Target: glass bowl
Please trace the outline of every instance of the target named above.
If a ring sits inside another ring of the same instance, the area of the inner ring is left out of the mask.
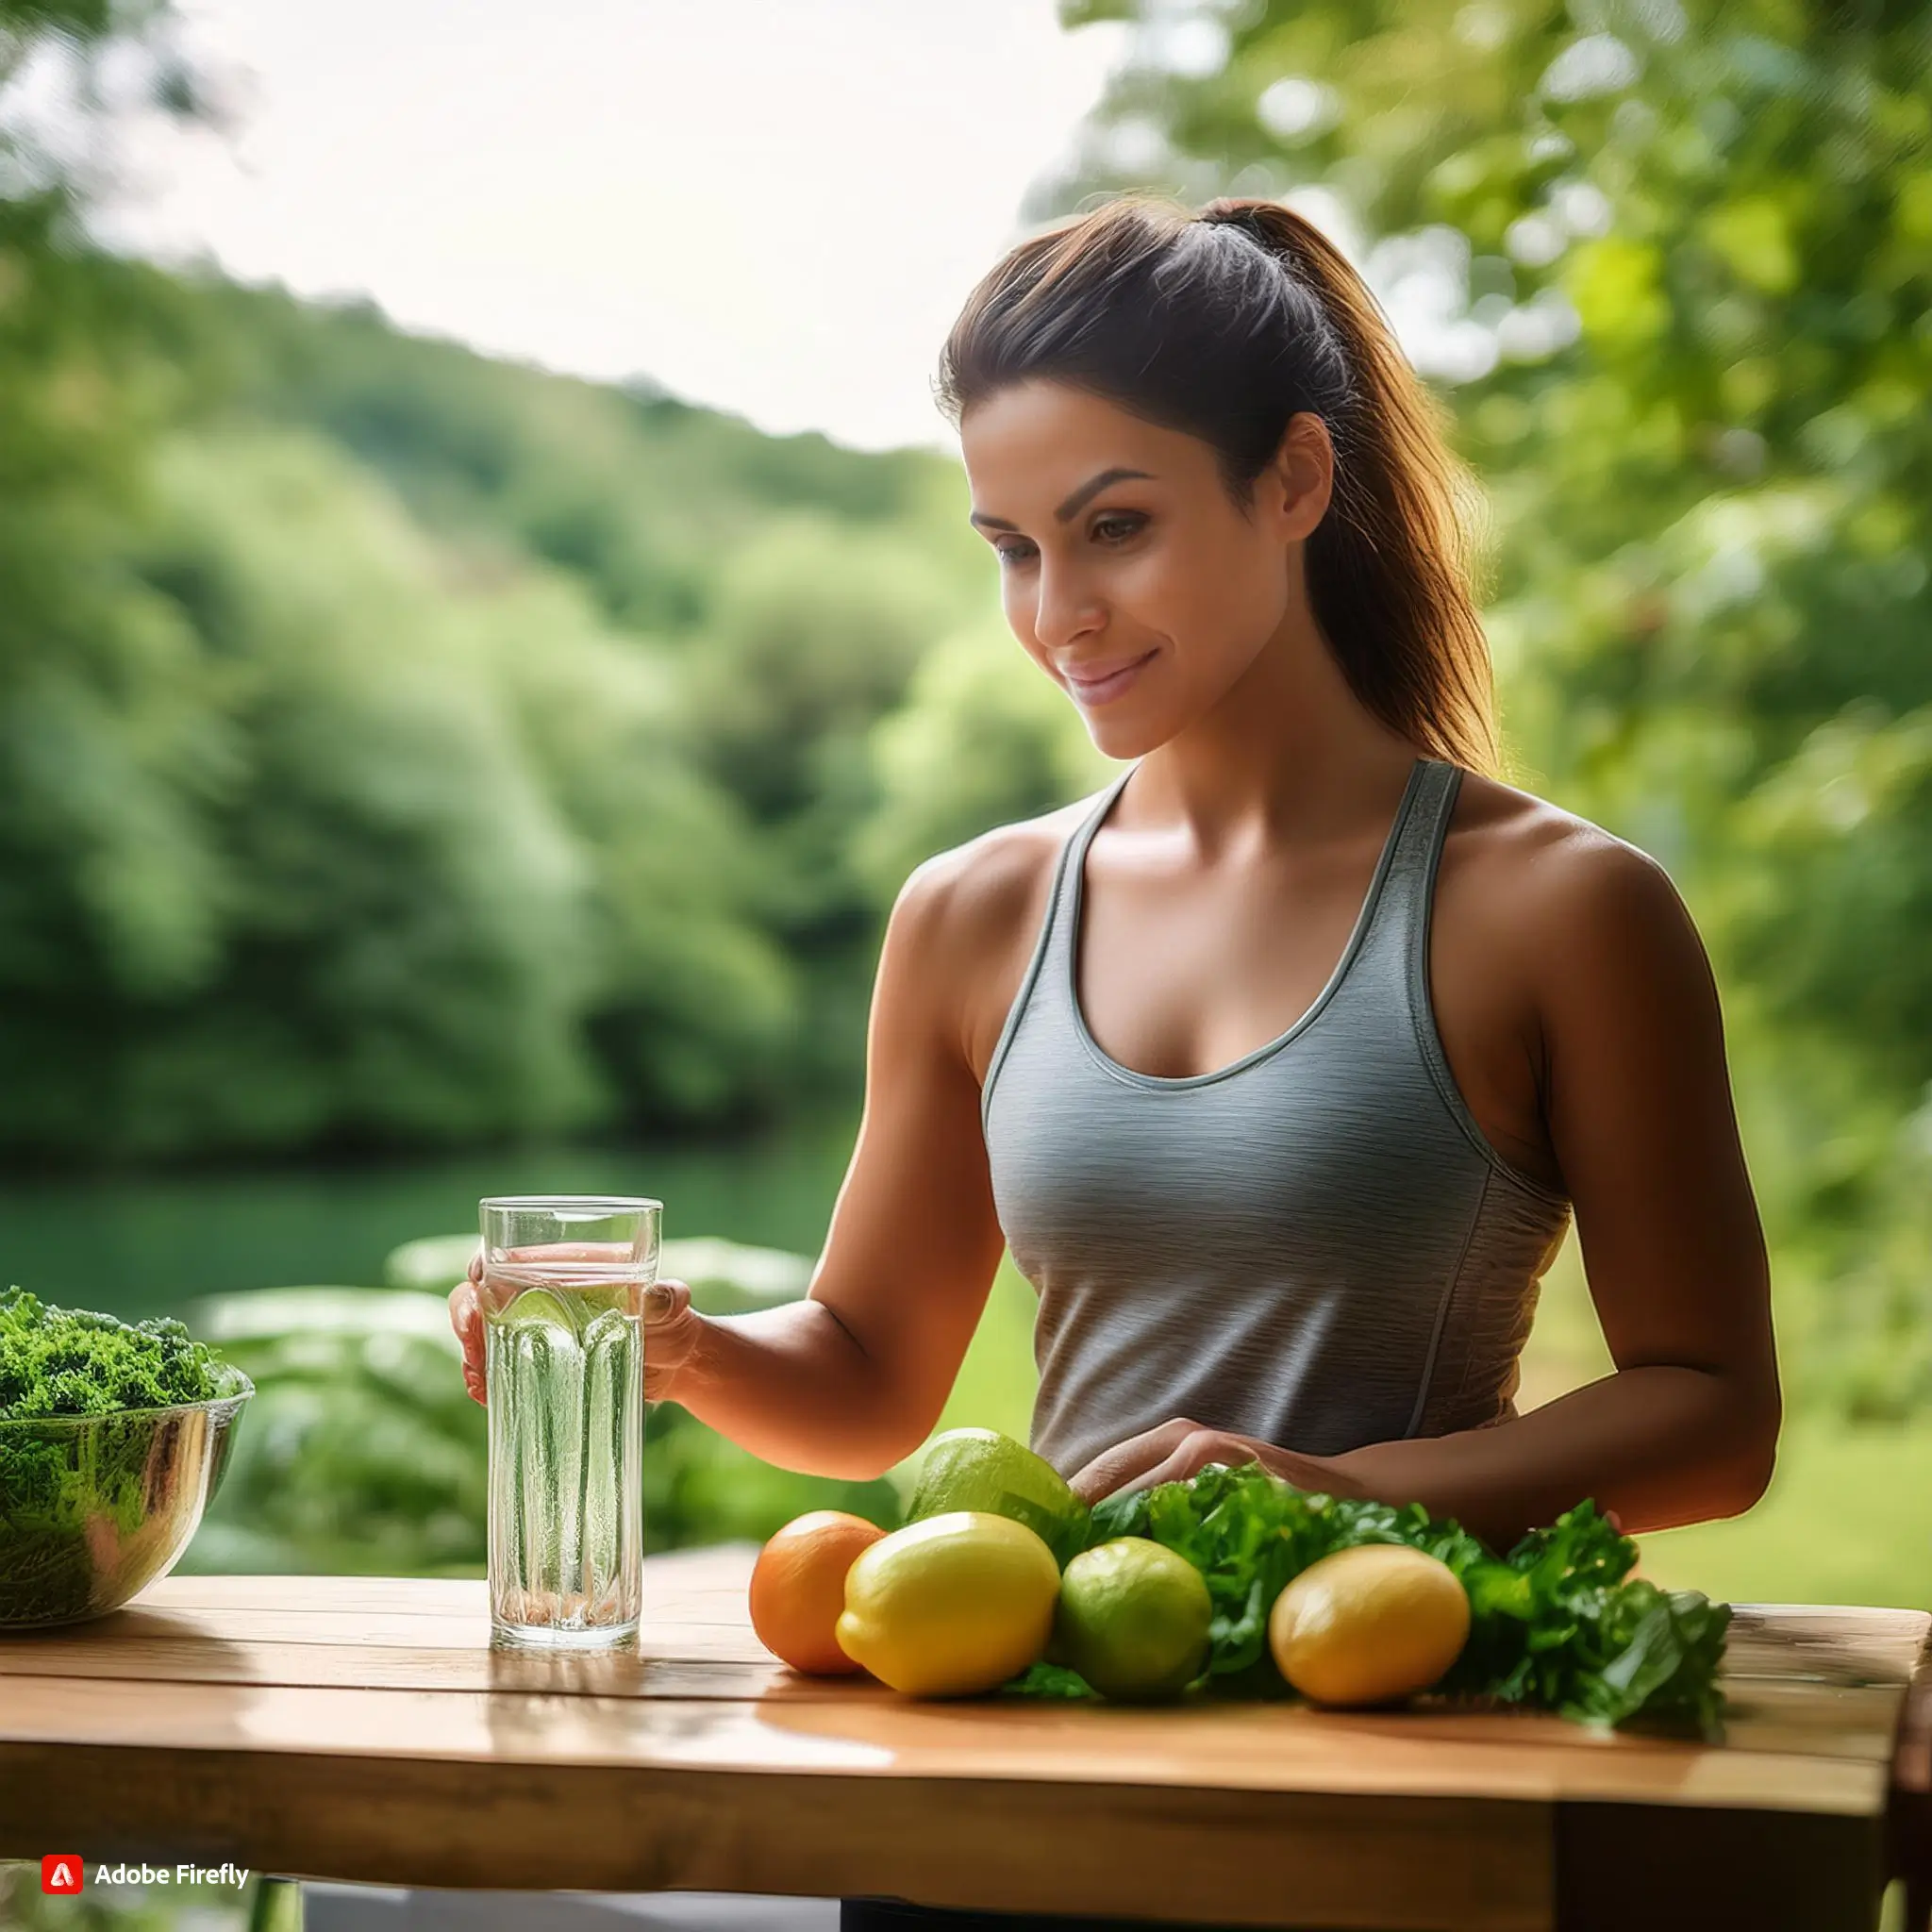
[[[240,1410],[255,1391],[250,1377],[230,1364],[216,1371],[221,1392],[201,1402],[87,1415],[0,1421],[0,1632],[71,1624],[100,1616],[124,1606],[148,1584],[167,1574],[188,1545],[225,1472]]]

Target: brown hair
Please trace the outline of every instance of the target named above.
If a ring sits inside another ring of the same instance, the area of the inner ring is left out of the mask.
[[[1337,453],[1333,500],[1306,549],[1311,605],[1353,691],[1383,723],[1429,753],[1494,777],[1500,767],[1491,662],[1471,584],[1471,517],[1480,498],[1443,439],[1439,407],[1408,364],[1371,291],[1336,246],[1287,206],[1262,199],[1220,198],[1195,213],[1164,196],[1126,194],[1021,242],[974,288],[944,344],[935,395],[950,422],[1006,387],[1038,378],[1084,390],[1151,422],[1197,436],[1213,447],[1224,488],[1243,514],[1294,413],[1310,409],[1324,420]]]

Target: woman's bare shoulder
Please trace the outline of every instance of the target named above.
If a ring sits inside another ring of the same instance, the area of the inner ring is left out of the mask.
[[[1443,855],[1443,893],[1449,908],[1442,945],[1452,973],[1459,960],[1474,974],[1513,989],[1541,1041],[1539,1058],[1546,1059],[1558,1014],[1573,1008],[1578,988],[1593,985],[1607,970],[1650,974],[1674,955],[1678,969],[1695,979],[1707,971],[1697,931],[1666,866],[1654,856],[1592,821],[1507,784],[1467,774]]]
[[[996,925],[1041,889],[1067,840],[1094,801],[1090,796],[1028,819],[996,826],[928,859],[921,869],[945,880],[949,892],[968,919]]]
[[[1590,891],[1592,882],[1634,869],[1664,871],[1657,859],[1592,821],[1512,784],[1465,771],[1450,831],[1450,842],[1462,848],[1458,856],[1517,914],[1538,901],[1548,902],[1554,891]]]
[[[932,956],[958,1021],[963,1048],[976,1076],[983,1074],[1043,923],[1059,855],[1098,797],[1097,792],[1031,818],[1000,825],[924,860],[911,880],[932,907]]]

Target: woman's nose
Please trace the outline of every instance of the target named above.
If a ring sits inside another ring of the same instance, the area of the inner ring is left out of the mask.
[[[1081,638],[1100,630],[1105,617],[1089,585],[1077,571],[1064,567],[1057,570],[1043,563],[1037,572],[1033,633],[1041,647],[1057,657],[1071,648]]]

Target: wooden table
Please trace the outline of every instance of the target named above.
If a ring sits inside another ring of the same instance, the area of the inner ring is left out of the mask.
[[[397,1886],[901,1895],[929,1904],[1297,1926],[1645,1932],[1868,1928],[1875,1924],[1889,1840],[1924,1825],[1932,1744],[1927,1614],[1878,1608],[1738,1606],[1729,1642],[1729,1734],[1721,1748],[1594,1732],[1549,1716],[1497,1713],[1324,1714],[1294,1703],[1155,1709],[999,1700],[914,1704],[866,1679],[804,1679],[777,1665],[748,1632],[743,1591],[755,1548],[737,1545],[648,1559],[646,1626],[636,1653],[578,1659],[491,1650],[481,1582],[330,1577],[180,1576],[163,1580],[125,1611],[74,1629],[0,1637],[0,1857],[36,1858],[48,1848]]]

